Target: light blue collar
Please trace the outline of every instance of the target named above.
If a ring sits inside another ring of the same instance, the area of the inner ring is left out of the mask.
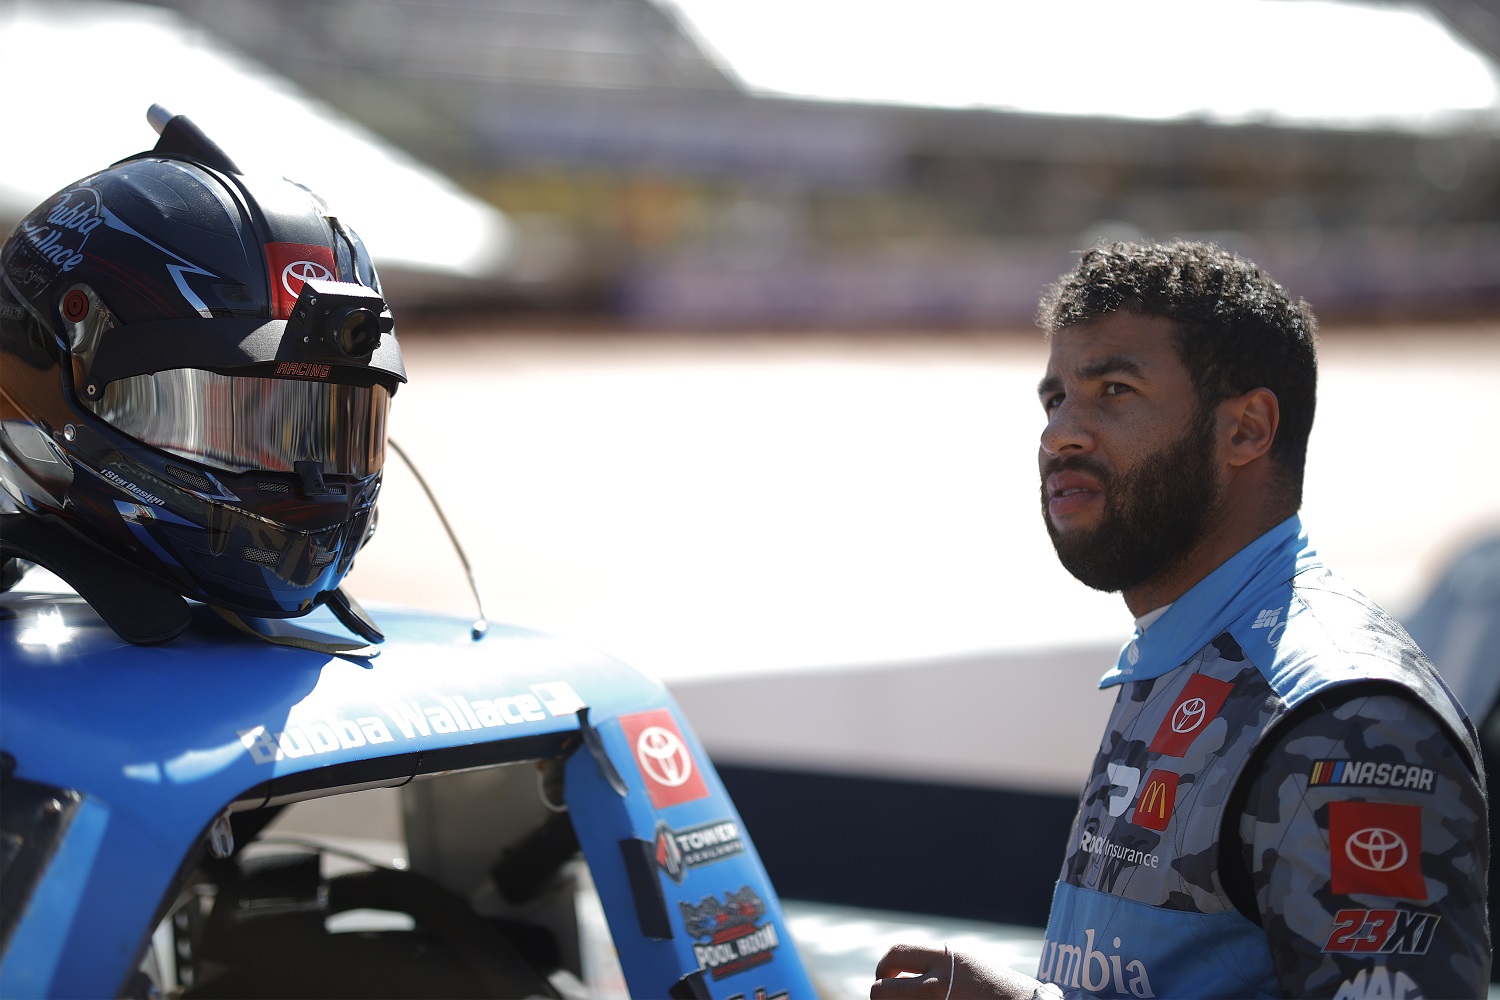
[[[1246,546],[1183,594],[1144,632],[1138,630],[1122,649],[1115,666],[1100,679],[1100,688],[1158,677],[1183,664],[1235,620],[1260,597],[1285,584],[1300,571],[1320,563],[1298,516],[1293,515]]]

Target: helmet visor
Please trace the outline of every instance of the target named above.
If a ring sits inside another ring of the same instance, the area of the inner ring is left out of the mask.
[[[93,408],[98,416],[132,438],[185,459],[236,473],[250,471],[292,472],[298,460],[321,461],[324,473],[366,476],[382,469],[390,394],[382,385],[366,387],[284,379],[228,376],[196,369],[174,369],[112,381]]]

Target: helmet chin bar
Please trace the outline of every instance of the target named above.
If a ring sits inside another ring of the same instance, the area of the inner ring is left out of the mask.
[[[177,637],[193,620],[188,602],[175,590],[132,563],[89,544],[61,526],[18,512],[0,514],[0,564],[9,568],[11,558],[41,565],[69,583],[122,639],[137,645],[155,645]],[[343,626],[369,643],[381,643],[385,637],[374,621],[343,587],[320,593],[315,603],[325,604]],[[325,647],[304,640],[302,645],[342,655],[351,650],[336,642]],[[243,625],[246,630],[272,643],[278,640]],[[372,657],[374,650],[367,650],[363,655]]]
[[[0,562],[13,557],[42,566],[69,583],[122,639],[139,646],[163,643],[179,635],[191,622],[190,606],[177,591],[141,568],[82,540],[76,534],[50,521],[19,513],[0,513]]]
[[[308,496],[328,495],[335,492],[328,487],[323,478],[323,463],[315,460],[299,460],[294,463],[295,473],[300,477],[304,494]]]

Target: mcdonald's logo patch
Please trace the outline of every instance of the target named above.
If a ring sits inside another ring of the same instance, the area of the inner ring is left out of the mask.
[[[1153,770],[1145,782],[1131,820],[1132,824],[1156,830],[1164,830],[1170,821],[1175,802],[1179,777],[1176,773],[1162,770]]]

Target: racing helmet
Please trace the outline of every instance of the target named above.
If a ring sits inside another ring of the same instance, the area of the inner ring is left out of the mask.
[[[78,579],[122,563],[177,594],[241,615],[289,619],[326,603],[352,629],[375,640],[380,633],[339,587],[374,526],[391,398],[405,375],[393,322],[369,253],[356,234],[308,189],[280,177],[248,176],[189,120],[153,106],[148,117],[161,135],[155,147],[72,183],[23,218],[0,249],[0,482],[15,507],[2,531],[8,552],[48,566],[90,598]],[[94,592],[130,590],[129,580],[90,580]],[[159,641],[167,635],[125,636],[135,641]]]

